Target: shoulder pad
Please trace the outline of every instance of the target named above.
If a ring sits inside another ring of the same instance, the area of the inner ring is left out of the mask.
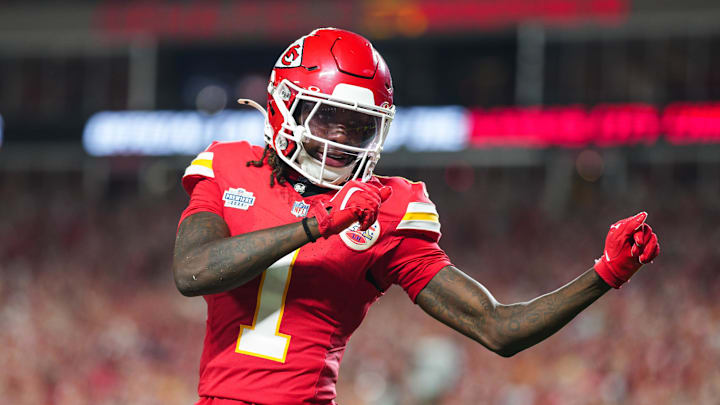
[[[198,154],[196,158],[192,160],[190,164],[186,169],[184,173],[183,178],[190,176],[201,176],[213,178],[215,177],[213,167],[214,152],[209,151],[205,151]]]
[[[396,228],[399,230],[412,230],[430,234],[434,239],[439,240],[441,234],[440,229],[439,215],[434,204],[430,202],[418,202],[414,201],[408,203],[406,211]]]
[[[187,193],[191,194],[197,182],[204,178],[208,178],[215,179],[218,168],[223,161],[228,159],[223,157],[229,154],[233,157],[232,162],[256,159],[260,156],[253,155],[253,147],[247,141],[237,142],[225,142],[213,141],[204,151],[199,153],[186,169],[182,178],[182,184]]]
[[[401,217],[396,229],[405,233],[419,233],[436,241],[441,237],[439,216],[435,206],[430,199],[424,182],[415,182],[399,177],[392,178],[382,178],[381,181],[386,185],[392,186],[393,190],[393,198],[398,194],[398,204],[393,211],[397,212]]]

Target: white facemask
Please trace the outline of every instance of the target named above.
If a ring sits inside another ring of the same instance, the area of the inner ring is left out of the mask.
[[[308,154],[302,147],[296,160],[299,162],[301,169],[313,178],[319,178],[323,181],[334,185],[338,185],[343,183],[349,179],[353,173],[353,169],[355,168],[355,164],[351,164],[343,167],[334,167],[325,165],[324,170],[322,163]]]

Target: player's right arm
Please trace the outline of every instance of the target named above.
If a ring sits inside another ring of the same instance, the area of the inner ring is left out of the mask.
[[[234,289],[255,278],[277,260],[307,243],[321,237],[326,238],[341,231],[357,220],[366,228],[374,222],[380,205],[390,194],[390,188],[381,189],[370,184],[351,181],[337,193],[329,203],[312,207],[315,216],[306,220],[310,236],[306,233],[302,221],[255,231],[231,237],[229,227],[221,216],[213,212],[200,211],[187,216],[179,226],[174,249],[173,270],[176,286],[183,295],[192,296],[212,294]],[[194,187],[190,203],[208,188],[212,194],[213,184],[207,180]]]
[[[173,273],[177,288],[184,296],[196,296],[223,292],[240,286],[254,278],[276,261],[310,241],[301,222],[265,229],[231,237],[227,224],[218,214],[207,212],[197,212],[184,219],[179,227],[175,243],[173,263]],[[311,217],[307,222],[310,231],[314,238],[321,236],[316,219]]]

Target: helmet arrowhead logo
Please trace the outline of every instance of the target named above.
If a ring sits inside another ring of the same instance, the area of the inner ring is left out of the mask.
[[[275,68],[290,68],[299,67],[301,63],[302,59],[303,52],[304,42],[305,37],[301,37],[290,45],[281,56],[280,56],[275,64]]]
[[[290,47],[281,58],[281,61],[283,65],[287,66],[291,65],[294,60],[299,56],[298,49],[300,49],[300,46],[301,45],[297,44]]]

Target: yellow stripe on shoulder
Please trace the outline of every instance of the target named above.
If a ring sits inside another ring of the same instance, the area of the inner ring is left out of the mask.
[[[436,208],[434,204],[429,202],[410,202],[406,211],[406,213],[424,213],[438,215]]]
[[[214,152],[201,152],[191,163],[186,169],[183,177],[191,175],[198,175],[207,177],[214,178],[213,164]]]
[[[212,169],[212,160],[204,159],[196,159],[191,162],[191,165],[197,165],[206,167],[210,169]]]
[[[402,219],[402,221],[415,220],[423,220],[428,221],[439,222],[439,218],[437,214],[431,213],[417,213],[407,212]]]
[[[214,178],[214,171],[211,169],[204,166],[195,165],[191,165],[186,168],[183,177],[194,175],[204,176],[205,177]]]
[[[405,214],[399,223],[396,229],[407,230],[415,230],[436,233],[440,234],[440,225],[438,213],[434,204],[427,202],[410,202]]]

